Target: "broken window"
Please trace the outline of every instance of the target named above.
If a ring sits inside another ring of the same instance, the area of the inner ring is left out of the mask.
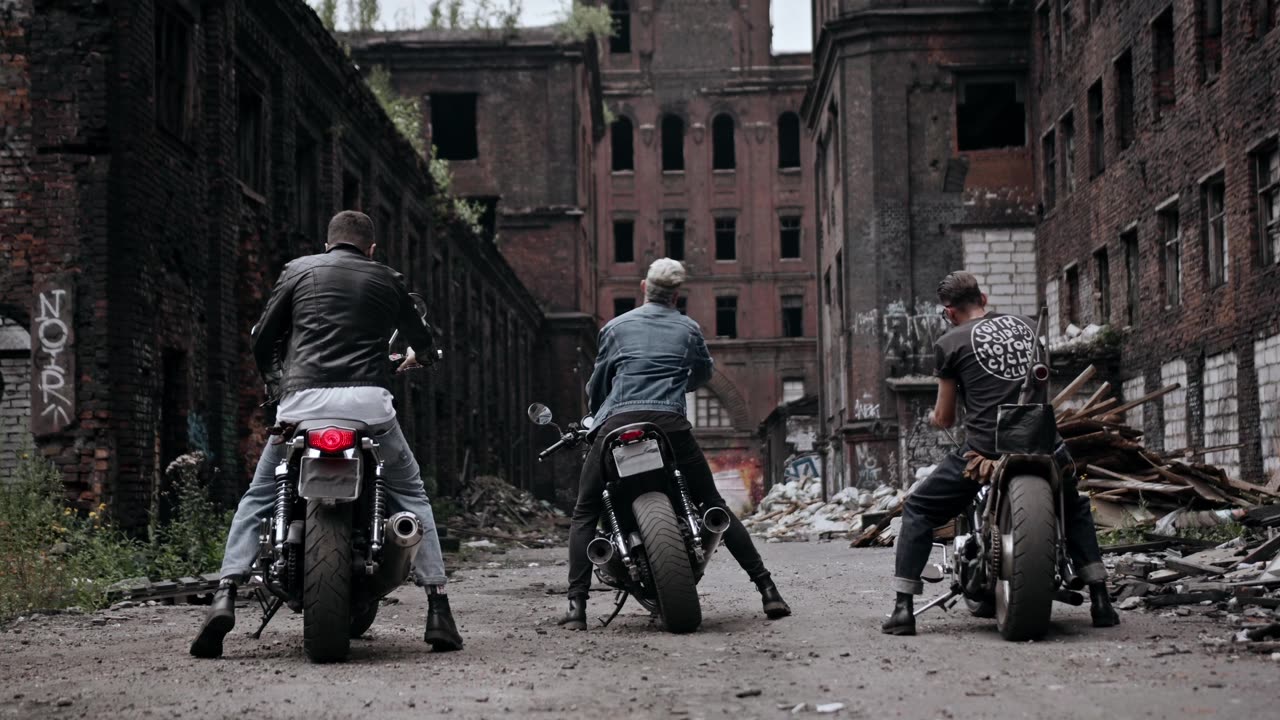
[[[263,109],[264,105],[262,96],[248,81],[250,75],[242,68],[237,70],[240,88],[238,98],[236,135],[237,147],[237,176],[246,187],[260,192],[263,188],[263,132],[264,124]]]
[[[684,219],[673,218],[665,221],[664,226],[665,256],[675,260],[683,260],[685,255],[685,223]]]
[[[1095,176],[1102,173],[1105,168],[1105,120],[1103,102],[1102,80],[1098,80],[1088,91],[1088,108],[1091,128],[1090,147],[1090,166],[1091,175]]]
[[[1181,274],[1181,257],[1179,212],[1175,206],[1159,212],[1161,273],[1160,278],[1161,289],[1165,300],[1166,308],[1180,305]]]
[[[1063,172],[1065,193],[1069,194],[1075,190],[1075,174],[1074,170],[1075,148],[1075,134],[1073,113],[1068,113],[1062,120],[1060,124],[1063,146]]]
[[[1210,287],[1216,287],[1226,283],[1229,278],[1228,259],[1228,248],[1225,224],[1225,184],[1223,175],[1219,175],[1202,185],[1202,206],[1205,223],[1203,229]]]
[[[1051,130],[1044,135],[1042,142],[1042,152],[1043,174],[1042,183],[1045,209],[1052,209],[1056,202],[1057,169],[1056,164],[1056,134]]]
[[[782,382],[782,403],[789,403],[803,398],[805,393],[805,383],[803,378],[784,378]]]
[[[1109,261],[1107,247],[1102,247],[1094,253],[1095,275],[1094,289],[1095,297],[1095,320],[1100,324],[1109,324],[1111,316],[1110,276]]]
[[[801,243],[802,233],[801,218],[797,216],[782,216],[780,220],[781,259],[801,259]]]
[[[627,263],[634,262],[634,220],[615,220],[613,226],[615,257],[615,263]]]
[[[1052,59],[1051,27],[1049,3],[1047,1],[1037,10],[1037,24],[1039,35],[1038,55],[1039,59],[1039,79],[1040,87],[1043,88],[1047,85]]]
[[[613,31],[609,39],[609,48],[611,53],[618,54],[629,54],[631,50],[631,18],[628,0],[614,0],[610,5],[610,13],[613,24]]]
[[[687,413],[688,419],[695,428],[726,428],[732,426],[731,420],[721,401],[709,389],[704,387],[686,395]]]
[[[712,126],[713,158],[713,170],[732,170],[736,168],[735,140],[735,124],[733,118],[726,114],[720,114],[713,119]]]
[[[1138,241],[1137,229],[1126,231],[1121,236],[1121,241],[1125,254],[1126,293],[1126,318],[1128,326],[1137,326],[1139,317],[1140,289],[1140,249]]]
[[[677,115],[665,115],[662,120],[661,128],[662,154],[662,170],[668,172],[683,172],[685,167],[684,156],[684,138],[685,128],[684,121]]]
[[[477,112],[477,93],[431,93],[430,98],[431,132],[432,144],[437,148],[437,156],[442,159],[452,161],[474,160],[478,158]]]
[[[319,161],[318,144],[314,138],[302,128],[298,128],[295,137],[295,156],[294,160],[296,200],[295,207],[295,225],[300,234],[311,240],[319,240],[317,229],[319,209]]]
[[[348,172],[343,171],[342,198],[342,209],[347,210],[361,210],[361,183],[358,177]]]
[[[626,313],[636,308],[637,302],[634,297],[619,297],[614,299],[613,304],[613,317],[617,317]]]
[[[1280,145],[1273,143],[1255,154],[1253,160],[1255,170],[1257,202],[1256,211],[1259,223],[1259,235],[1261,258],[1264,265],[1269,265],[1280,261]]]
[[[716,337],[731,338],[737,338],[737,312],[738,304],[736,296],[717,296],[716,301]]]
[[[778,168],[783,169],[801,168],[801,127],[799,115],[792,112],[785,112],[778,118]]]
[[[634,171],[634,136],[632,123],[628,117],[620,117],[611,124],[611,156],[612,168],[613,172]]]
[[[1222,0],[1201,0],[1200,25],[1201,59],[1203,76],[1206,81],[1215,80],[1221,70],[1222,62],[1222,35],[1223,19]]]
[[[678,294],[676,300],[676,309],[683,315],[687,315],[687,297],[682,294]]]
[[[719,261],[731,261],[736,260],[736,219],[731,217],[715,218],[715,259]]]
[[[1152,77],[1154,114],[1158,119],[1163,111],[1173,107],[1176,103],[1174,34],[1172,8],[1168,7],[1152,24],[1153,77]]]
[[[792,338],[804,337],[803,308],[803,295],[786,295],[781,297],[782,331],[783,337]]]
[[[1080,284],[1079,269],[1077,265],[1072,265],[1065,270],[1065,301],[1068,323],[1082,327],[1081,317]]]
[[[1132,144],[1135,135],[1134,116],[1134,92],[1132,55],[1131,51],[1127,50],[1115,61],[1116,95],[1116,126],[1117,142],[1120,150],[1126,149]]]
[[[480,210],[478,222],[483,237],[487,239],[493,239],[497,233],[498,210],[500,198],[491,196],[473,196],[465,199]]]
[[[190,20],[170,2],[156,2],[154,40],[155,46],[155,67],[154,86],[156,124],[160,128],[185,141],[189,134],[191,84],[191,42],[192,26]]]
[[[1026,141],[1025,105],[1021,83],[1013,78],[973,78],[962,81],[959,86],[959,96],[956,110],[958,150],[967,151],[1024,146]]]

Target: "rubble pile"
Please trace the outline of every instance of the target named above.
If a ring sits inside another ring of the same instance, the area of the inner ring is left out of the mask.
[[[804,477],[773,486],[759,504],[755,513],[742,519],[744,524],[752,533],[773,541],[827,539],[860,531],[868,520],[872,522],[897,510],[906,493],[891,486],[883,485],[873,490],[864,490],[852,487],[843,489],[824,502],[822,498],[822,480],[815,477]]]
[[[528,546],[554,546],[563,543],[564,529],[568,527],[569,519],[565,513],[548,502],[536,498],[525,490],[513,486],[498,477],[478,476],[466,483],[455,499],[459,507],[446,524],[451,531],[463,536],[485,540],[513,541]]]

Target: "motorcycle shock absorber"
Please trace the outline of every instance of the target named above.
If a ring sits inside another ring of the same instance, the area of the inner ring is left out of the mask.
[[[698,561],[702,561],[703,549],[700,541],[701,531],[701,525],[692,501],[688,486],[682,472],[677,469],[674,473],[682,507],[688,527],[693,548]]]
[[[624,565],[634,574],[634,564],[622,535],[618,518],[616,514],[610,492],[606,489],[602,494],[602,498],[605,510],[605,516],[609,526],[611,540],[619,551]]]
[[[289,460],[287,456],[276,468],[275,473],[276,488],[274,514],[274,546],[278,557],[282,554],[288,538],[290,502],[289,481]]]
[[[371,574],[376,573],[378,567],[377,558],[385,542],[386,492],[385,483],[383,477],[383,463],[379,452],[377,443],[370,438],[364,438],[362,445],[362,450],[367,451],[374,461],[374,480],[372,517],[371,521],[369,551],[366,563],[366,573]]]

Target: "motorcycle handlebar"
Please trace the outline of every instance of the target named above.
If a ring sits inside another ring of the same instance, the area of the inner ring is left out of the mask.
[[[538,460],[540,461],[560,450],[564,447],[575,445],[586,437],[589,434],[587,430],[571,427],[570,431],[566,433],[554,444],[539,453]]]

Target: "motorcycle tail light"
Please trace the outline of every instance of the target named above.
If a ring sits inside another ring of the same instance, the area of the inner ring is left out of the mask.
[[[355,444],[355,431],[348,429],[332,427],[308,431],[307,440],[309,447],[328,453],[335,453],[353,448]]]
[[[641,429],[634,429],[623,432],[619,437],[620,441],[624,443],[630,443],[641,439],[645,436],[645,431]]]
[[[1033,368],[1033,375],[1036,380],[1043,383],[1049,379],[1050,371],[1049,366],[1042,364],[1036,364]]]

